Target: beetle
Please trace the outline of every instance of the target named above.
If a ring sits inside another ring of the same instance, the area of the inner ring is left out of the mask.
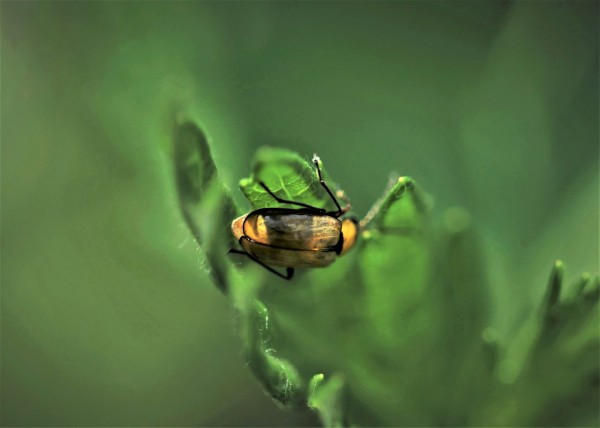
[[[294,205],[301,208],[261,208],[234,219],[231,225],[232,232],[243,250],[231,249],[229,253],[245,255],[271,272],[287,280],[292,279],[295,268],[314,268],[327,266],[334,262],[338,256],[344,254],[354,246],[359,232],[357,219],[351,218],[339,219],[352,208],[348,200],[346,205],[343,209],[321,176],[320,158],[315,155],[312,160],[315,166],[320,184],[332,199],[337,209],[333,211],[315,207],[308,204],[283,199],[274,194],[263,182],[259,182],[260,186],[279,203]],[[287,268],[285,275],[275,270],[272,266]]]

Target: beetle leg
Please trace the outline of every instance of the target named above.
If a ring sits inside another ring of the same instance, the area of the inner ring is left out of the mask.
[[[350,209],[350,206],[344,209],[342,209],[339,203],[336,198],[327,185],[322,177],[322,173],[319,164],[320,160],[318,156],[315,155],[313,158],[313,162],[317,170],[318,176],[320,183],[332,199],[335,204],[337,208],[337,211],[332,213],[334,217],[338,217]]]
[[[304,207],[313,210],[317,213],[321,214],[325,214],[326,210],[324,209],[315,207],[304,203],[287,200],[280,198],[275,194],[266,186],[264,182],[259,182],[259,183],[276,201],[280,203],[296,205]]]
[[[286,274],[284,275],[271,267],[265,264],[248,253],[246,251],[234,249],[229,249],[228,254],[236,254],[245,255],[252,260],[269,271],[285,280],[290,280],[293,276],[294,272],[294,268],[286,268]]]
[[[286,268],[286,277],[283,279],[290,280],[291,280],[294,274],[294,268],[288,268],[290,267]]]

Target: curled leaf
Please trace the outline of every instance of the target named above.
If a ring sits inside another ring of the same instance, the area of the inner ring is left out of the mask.
[[[230,265],[225,256],[229,247],[234,244],[230,230],[230,221],[235,217],[236,211],[233,201],[219,181],[217,171],[211,153],[207,138],[203,131],[194,123],[188,121],[176,124],[174,135],[174,168],[179,205],[182,216],[196,241],[201,246],[202,251],[208,262],[210,273],[220,290],[224,292],[228,291],[228,273]]]

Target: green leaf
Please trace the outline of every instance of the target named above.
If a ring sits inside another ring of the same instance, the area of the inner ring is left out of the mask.
[[[379,231],[391,234],[418,234],[423,233],[427,220],[427,214],[430,208],[431,203],[427,195],[422,192],[412,178],[408,177],[399,177],[395,182],[393,181],[388,185],[388,189],[384,195],[373,207],[365,217],[364,223]]]
[[[225,291],[240,314],[246,361],[269,395],[282,405],[316,410],[325,426],[375,425],[380,426],[448,426],[495,425],[515,426],[596,422],[598,395],[598,280],[584,274],[569,290],[563,291],[564,266],[559,262],[555,263],[541,307],[522,326],[521,331],[509,339],[501,337],[491,324],[489,299],[491,295],[480,243],[468,212],[461,208],[449,208],[437,223],[432,218],[430,198],[407,176],[393,181],[386,192],[360,223],[363,232],[355,248],[327,268],[298,272],[293,281],[286,283],[243,256],[235,260],[224,256],[228,246],[235,245],[228,227],[237,214],[230,197],[220,184],[206,138],[194,124],[186,124],[177,129],[175,166],[182,213],[203,251],[217,285]],[[241,188],[254,209],[281,205],[258,183],[262,182],[281,198],[334,209],[311,163],[291,151],[263,147],[256,155],[251,177],[241,180]]]
[[[240,180],[240,188],[254,209],[283,206],[264,190],[259,182],[263,182],[274,193],[280,198],[311,205],[320,208],[328,207],[330,203],[330,198],[320,184],[314,165],[295,153],[284,149],[266,147],[258,150],[254,158],[252,175],[248,178]]]
[[[483,404],[476,420],[503,426],[519,426],[523,425],[540,426],[556,425],[598,426],[599,379],[600,333],[599,328],[598,295],[593,284],[587,292],[582,291],[587,285],[599,280],[590,281],[589,275],[583,275],[571,288],[562,294],[564,271],[564,264],[558,260],[552,268],[545,295],[540,304],[539,311],[523,326],[524,338],[516,337],[507,345],[527,348],[526,356],[520,367],[518,360],[514,369],[517,374],[507,377],[498,372],[500,382],[489,384],[489,397]],[[515,358],[509,353],[506,358]]]
[[[231,220],[236,216],[236,210],[232,199],[226,192],[219,179],[207,138],[200,128],[192,122],[186,121],[176,124],[174,132],[174,171],[180,210],[185,221],[195,239],[200,246],[209,266],[210,273],[217,285],[223,292],[227,292],[229,287],[228,278],[230,271],[230,265],[226,260],[226,254],[228,250],[234,243],[230,229]]]
[[[246,355],[250,367],[259,379],[261,379],[266,390],[270,396],[283,405],[297,405],[303,403],[306,393],[304,383],[296,368],[287,360],[277,357],[276,350],[270,346],[270,317],[267,309],[260,301],[255,300],[254,306],[246,318]]]
[[[342,427],[347,426],[344,419],[344,407],[346,404],[344,401],[344,389],[345,385],[342,376],[334,376],[327,380],[323,374],[318,374],[313,376],[310,382],[309,387],[308,407],[318,412],[322,421],[324,426],[331,427]]]
[[[385,346],[398,345],[402,342],[409,342],[422,335],[421,327],[425,327],[426,320],[408,324],[415,327],[404,328],[399,331],[397,325],[406,324],[407,317],[422,317],[421,312],[415,310],[422,300],[432,266],[428,239],[429,229],[429,220],[422,194],[412,179],[401,176],[390,188],[362,223],[370,228],[363,234],[364,241],[361,247],[360,264],[363,282],[367,290],[365,304],[371,320],[376,321],[377,336]],[[396,278],[394,287],[389,286],[389,278]]]

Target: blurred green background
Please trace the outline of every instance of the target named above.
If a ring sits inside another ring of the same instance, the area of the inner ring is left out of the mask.
[[[233,310],[211,282],[177,206],[172,160],[173,128],[177,118],[196,120],[208,135],[221,177],[242,205],[236,182],[249,173],[249,159],[259,145],[285,146],[309,157],[316,150],[334,178],[346,189],[361,217],[381,194],[391,171],[414,177],[436,199],[436,210],[457,204],[468,208],[485,242],[485,256],[493,281],[493,315],[510,309],[514,319],[497,317],[496,328],[508,335],[541,297],[552,260],[562,257],[568,268],[567,279],[585,270],[597,275],[599,254],[598,101],[598,2],[164,2],[1,2],[1,11],[2,275],[1,423],[5,425],[309,425],[317,422],[313,416],[279,411],[246,369]]]

